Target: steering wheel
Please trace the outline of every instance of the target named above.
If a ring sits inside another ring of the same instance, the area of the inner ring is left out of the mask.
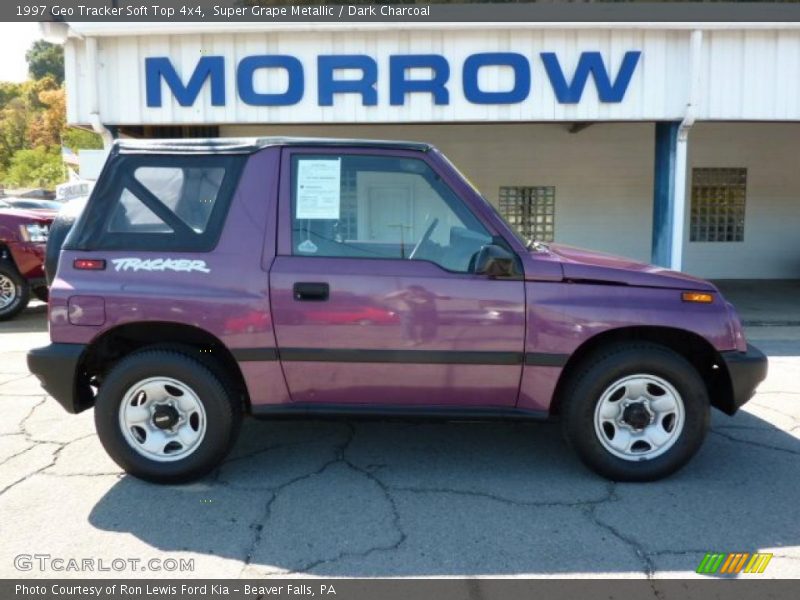
[[[434,218],[429,226],[421,238],[412,250],[408,257],[409,260],[414,259],[416,255],[420,249],[430,238],[432,234],[439,222],[439,218]]]

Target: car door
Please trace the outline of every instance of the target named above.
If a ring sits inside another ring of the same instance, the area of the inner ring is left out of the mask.
[[[278,254],[270,270],[271,305],[280,359],[293,402],[382,407],[420,406],[463,408],[514,407],[521,375],[525,328],[525,289],[521,278],[492,279],[472,272],[473,255],[485,244],[502,243],[495,230],[454,191],[456,180],[425,153],[391,148],[286,147],[282,152],[281,165]]]

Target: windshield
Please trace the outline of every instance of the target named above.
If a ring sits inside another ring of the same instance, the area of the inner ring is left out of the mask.
[[[531,239],[527,239],[522,236],[515,227],[508,222],[493,203],[489,201],[463,172],[453,163],[443,153],[439,152],[439,156],[460,176],[463,181],[467,183],[476,194],[483,199],[486,204],[490,207],[499,220],[506,224],[506,225],[520,243],[527,248],[533,247],[535,241]]]
[[[1,200],[0,201],[0,208],[10,208],[10,205],[7,203]]]
[[[58,203],[53,201],[41,200],[16,200],[10,203],[12,207],[28,209],[38,209],[57,210],[62,206]]]

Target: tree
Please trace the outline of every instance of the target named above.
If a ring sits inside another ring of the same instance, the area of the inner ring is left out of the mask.
[[[13,82],[2,81],[4,82],[0,82],[0,109],[4,108],[12,99],[17,98],[22,94],[22,84]]]
[[[102,140],[96,133],[66,126],[66,109],[64,88],[57,83],[54,77],[48,75],[40,79],[27,81],[20,84],[0,84],[0,182],[10,186],[27,185],[50,187],[64,180],[64,170],[61,164],[61,145],[73,150],[102,148]]]
[[[18,151],[12,156],[9,167],[4,178],[7,183],[13,186],[24,187],[42,187],[51,188],[64,180],[64,170],[59,146],[52,146],[48,147],[41,146],[31,149],[23,149]]]
[[[65,146],[76,152],[80,149],[102,148],[102,140],[98,135],[90,131],[66,127],[66,105],[63,84],[63,48],[40,40],[34,43],[26,54],[31,78],[22,84],[0,82],[0,181],[7,186],[33,186],[50,188],[64,180],[65,171],[62,162],[61,147]]]
[[[23,148],[27,147],[28,141],[29,108],[22,97],[15,97],[0,110],[0,172],[9,166],[13,153]]]
[[[68,127],[62,131],[62,144],[76,152],[80,149],[103,149],[103,144],[102,139],[97,133],[84,129],[73,127]]]
[[[37,40],[32,45],[25,55],[31,77],[36,80],[51,76],[60,86],[64,79],[64,59],[63,46],[47,42],[43,40]]]
[[[48,146],[61,144],[61,138],[65,125],[65,96],[63,87],[54,89],[46,89],[38,93],[38,102],[43,106],[43,110],[39,111],[34,115],[29,124],[29,142],[31,146]]]

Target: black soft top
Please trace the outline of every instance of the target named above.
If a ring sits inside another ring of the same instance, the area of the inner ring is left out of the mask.
[[[430,144],[418,142],[383,140],[294,137],[250,137],[248,138],[187,138],[146,140],[124,139],[115,141],[113,151],[122,154],[251,154],[266,147],[283,146],[357,147],[396,149],[412,150],[426,152],[433,148]]]

